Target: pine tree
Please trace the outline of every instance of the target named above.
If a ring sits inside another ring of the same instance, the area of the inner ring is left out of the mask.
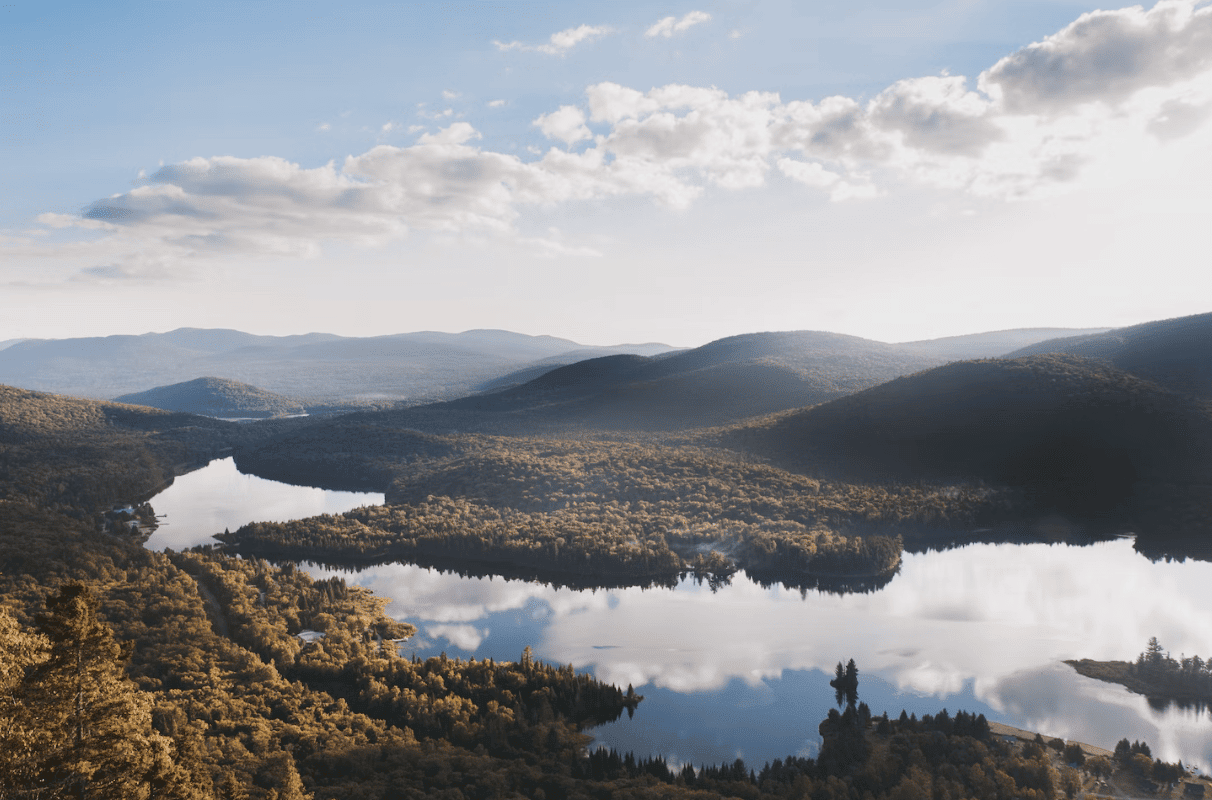
[[[312,800],[313,795],[306,792],[292,756],[286,752],[279,752],[272,755],[267,759],[259,773],[258,782],[268,787],[267,800]]]
[[[203,797],[189,777],[173,762],[171,741],[152,731],[149,699],[123,674],[124,653],[108,627],[97,618],[98,601],[85,585],[67,584],[46,600],[47,612],[38,619],[39,630],[49,642],[48,658],[28,671],[23,692],[25,705],[39,735],[36,786],[45,796],[79,798],[121,798],[135,800],[151,797]]]

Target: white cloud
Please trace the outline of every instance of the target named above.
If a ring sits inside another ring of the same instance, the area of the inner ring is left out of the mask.
[[[529,159],[478,148],[479,131],[459,121],[406,147],[380,146],[336,164],[306,168],[279,158],[199,158],[161,168],[132,190],[92,203],[80,217],[48,214],[38,220],[48,228],[81,227],[166,260],[219,252],[315,255],[329,239],[376,245],[418,230],[504,236],[551,254],[593,254],[568,245],[524,237],[513,228],[522,208],[621,196],[647,197],[670,207],[686,207],[708,190],[756,189],[766,184],[772,170],[838,201],[877,196],[906,181],[991,198],[1026,198],[1064,190],[1085,180],[1113,181],[1116,174],[1139,173],[1134,160],[1154,158],[1207,130],[1212,113],[1212,48],[1205,46],[1212,9],[1165,1],[1148,12],[1135,8],[1086,15],[1054,36],[1003,59],[981,75],[975,90],[963,76],[944,75],[900,80],[867,101],[838,96],[811,102],[759,91],[732,95],[720,89],[673,84],[642,91],[606,81],[586,88],[584,106],[563,105],[533,121],[546,136],[567,146],[586,141],[580,153],[554,147]],[[132,263],[107,250],[83,266],[93,278],[117,279]],[[599,31],[583,26],[552,36],[553,46],[570,47]],[[421,116],[449,120],[453,111],[422,111]],[[1134,72],[1112,58],[1121,49]]]
[[[489,634],[489,628],[480,629],[471,625],[461,624],[439,624],[426,626],[425,631],[428,636],[446,639],[449,643],[466,651],[475,651]]]
[[[488,107],[493,108],[500,108],[506,106],[506,101],[503,99],[495,99],[487,103]]]
[[[712,15],[706,12],[696,10],[688,13],[679,19],[673,16],[665,17],[654,24],[645,32],[645,36],[650,38],[659,37],[669,38],[684,31],[695,25],[705,23],[712,19]]]
[[[1143,88],[1174,85],[1208,71],[1212,64],[1212,7],[1197,8],[1194,0],[1163,0],[1146,12],[1140,5],[1118,10],[1089,12],[1059,32],[1006,57],[980,76],[980,88],[1001,101],[1003,108],[1011,114],[1046,114],[1067,113],[1080,104],[1099,101],[1115,107]]]
[[[451,90],[443,90],[442,95],[445,100],[450,101],[458,98],[462,95],[459,92]]]
[[[569,145],[582,140],[592,138],[592,134],[585,124],[585,115],[580,109],[573,106],[565,105],[553,112],[541,116],[534,120],[533,124],[538,127],[549,139],[557,139]]]
[[[533,52],[540,52],[552,55],[563,55],[579,44],[614,33],[614,29],[608,26],[594,26],[583,24],[576,27],[563,30],[553,34],[547,43],[536,45],[527,45],[518,41],[505,43],[498,41],[493,42],[500,51],[515,50]]]

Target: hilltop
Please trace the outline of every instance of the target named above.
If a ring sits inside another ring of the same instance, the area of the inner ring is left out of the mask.
[[[115,398],[115,402],[144,406],[220,418],[261,418],[305,413],[305,407],[300,403],[287,397],[242,382],[214,377],[203,377],[190,381],[156,388]]]
[[[897,347],[922,355],[936,357],[948,360],[969,360],[999,357],[1012,357],[1012,351],[1042,342],[1063,337],[1077,337],[1105,333],[1110,328],[1073,329],[1069,328],[1024,328],[945,337],[929,340],[922,340],[898,343]]]
[[[526,434],[537,431],[565,431],[575,428],[603,430],[669,430],[716,425],[836,398],[939,363],[939,359],[912,354],[895,346],[851,336],[817,331],[749,333],[718,340],[697,348],[653,356],[611,355],[555,368],[510,388],[396,412],[398,423],[433,431],[454,430]]]
[[[1030,345],[1009,354],[1008,358],[1047,353],[1062,353],[1104,360],[1119,368],[1178,391],[1212,399],[1212,312],[1186,317],[1155,321],[1096,334],[1056,338]]]

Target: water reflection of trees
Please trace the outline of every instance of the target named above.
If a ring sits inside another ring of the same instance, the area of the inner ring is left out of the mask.
[[[839,595],[874,593],[886,587],[900,571],[875,576],[807,575],[769,570],[757,572],[742,570],[723,575],[690,571],[656,578],[642,579],[554,573],[517,566],[463,561],[458,559],[420,558],[408,561],[385,560],[373,561],[329,556],[308,561],[323,571],[356,574],[379,567],[397,564],[414,566],[465,579],[498,579],[535,584],[556,589],[567,589],[576,591],[617,590],[630,588],[675,590],[686,580],[698,587],[706,586],[713,594],[732,585],[734,579],[750,581],[763,589],[780,588],[806,596],[810,591]]]

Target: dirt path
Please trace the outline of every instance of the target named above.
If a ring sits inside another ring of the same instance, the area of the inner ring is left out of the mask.
[[[228,624],[221,606],[213,593],[202,581],[195,577],[199,592],[206,603],[208,611],[208,615],[217,634],[230,639]]]

